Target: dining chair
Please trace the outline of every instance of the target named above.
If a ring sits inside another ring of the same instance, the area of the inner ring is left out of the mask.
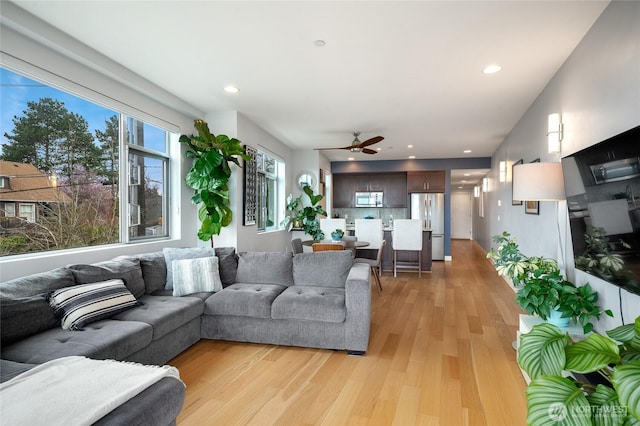
[[[346,220],[343,218],[336,218],[338,219],[331,218],[319,219],[320,228],[324,235],[324,239],[331,239],[331,233],[337,229],[340,229],[346,233]]]
[[[352,236],[344,235],[341,240],[344,242],[344,246],[346,250],[351,250],[352,252],[353,257],[355,258],[356,254],[356,249],[354,244],[357,240],[358,242],[358,237],[354,236]]]
[[[328,251],[340,251],[344,250],[345,246],[343,244],[335,243],[313,243],[312,248],[313,252]]]
[[[378,249],[381,245],[384,237],[383,224],[382,219],[355,219],[355,235],[360,240],[370,242],[366,249]]]
[[[386,244],[386,240],[383,240],[378,250],[377,254],[376,259],[360,258],[356,257],[354,260],[354,263],[364,263],[369,265],[375,281],[376,281],[378,294],[380,295],[382,290],[380,276],[382,272],[382,261],[384,249]]]
[[[397,251],[414,251],[418,252],[418,259],[417,266],[419,278],[421,278],[422,239],[423,239],[422,221],[418,219],[398,219],[394,221],[394,227],[392,233],[393,265],[394,273],[395,278],[397,275],[397,269],[398,263],[406,267],[416,266],[414,262],[397,262]]]
[[[299,238],[295,238],[291,240],[291,245],[292,251],[294,255],[296,254],[303,253],[303,249],[302,240]]]

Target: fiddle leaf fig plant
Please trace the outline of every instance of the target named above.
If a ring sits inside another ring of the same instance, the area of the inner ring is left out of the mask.
[[[187,157],[193,159],[193,164],[185,178],[186,185],[194,191],[192,202],[199,206],[198,217],[201,222],[201,226],[198,232],[198,238],[203,241],[211,241],[213,247],[213,235],[219,235],[222,228],[228,226],[233,218],[230,202],[228,182],[231,177],[232,171],[229,163],[233,163],[240,167],[239,159],[250,160],[239,140],[221,134],[217,136],[211,133],[207,123],[202,120],[194,120],[194,127],[199,135],[180,135],[179,142],[188,146]]]
[[[518,364],[532,379],[526,391],[528,406],[527,424],[534,426],[554,424],[563,425],[640,425],[640,316],[632,324],[624,325],[607,332],[611,339],[598,334],[591,334],[584,340],[576,342],[554,325],[545,323],[534,326],[530,333],[522,334],[518,351]],[[584,381],[576,374],[597,373],[609,383],[594,385]],[[564,370],[573,373],[570,377],[563,377]]]

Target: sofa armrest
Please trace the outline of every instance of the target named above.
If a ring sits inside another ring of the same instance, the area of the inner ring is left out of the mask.
[[[352,267],[347,278],[345,285],[346,320],[345,335],[346,350],[355,352],[365,352],[368,346],[370,329],[371,301],[371,278],[369,265],[361,263],[355,263]]]

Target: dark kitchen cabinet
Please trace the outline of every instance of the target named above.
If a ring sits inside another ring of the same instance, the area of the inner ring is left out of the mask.
[[[355,191],[356,185],[355,176],[351,174],[333,174],[333,208],[350,208],[355,206]]]
[[[445,171],[411,171],[407,173],[407,189],[409,193],[434,193],[445,192]]]
[[[405,173],[389,173],[382,175],[384,178],[384,184],[383,206],[389,208],[406,208],[408,199],[407,190],[407,178]]]
[[[379,174],[356,174],[355,177],[356,186],[355,190],[359,192],[380,192],[384,191],[384,182],[383,175]]]

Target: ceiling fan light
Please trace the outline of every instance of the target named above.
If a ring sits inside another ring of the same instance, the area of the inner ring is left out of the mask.
[[[357,146],[355,146],[350,149],[351,152],[355,152],[356,153],[361,152],[361,148]]]

